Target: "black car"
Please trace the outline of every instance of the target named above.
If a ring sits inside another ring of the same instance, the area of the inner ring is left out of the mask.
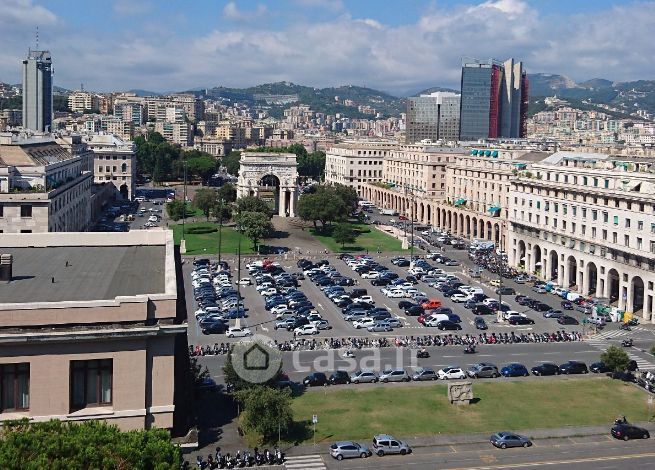
[[[614,438],[619,439],[625,440],[634,439],[646,439],[650,438],[649,430],[625,423],[614,425],[611,429],[611,434]]]
[[[202,333],[206,335],[213,334],[225,334],[228,328],[227,324],[221,321],[216,321],[206,325],[202,329]]]
[[[417,305],[413,305],[413,306],[405,310],[405,313],[409,316],[418,316],[424,313],[424,309],[421,306]]]
[[[310,323],[308,319],[304,317],[300,316],[298,317],[297,317],[294,323],[287,326],[287,331],[292,331],[296,329],[309,324]]]
[[[489,307],[485,305],[479,304],[481,305],[476,305],[472,310],[475,315],[490,315],[494,313],[494,311]]]
[[[328,385],[329,383],[328,379],[324,373],[315,372],[310,374],[303,379],[303,385],[308,386],[319,386]]]
[[[384,277],[379,277],[370,281],[373,286],[386,286],[390,284],[391,282],[390,278]]]
[[[557,318],[557,322],[560,324],[565,325],[577,325],[580,323],[573,317],[565,315],[564,315]]]
[[[482,317],[475,317],[474,323],[476,328],[480,330],[484,330],[488,329],[488,327],[485,321]]]
[[[536,323],[530,318],[522,316],[516,315],[514,316],[510,316],[508,322],[509,324],[514,325],[524,325],[532,324]]]
[[[469,309],[473,309],[477,304],[478,303],[473,300],[468,300],[462,304],[464,308]]]
[[[516,293],[515,289],[511,287],[500,287],[495,290],[496,294],[503,295],[515,295]]]
[[[336,371],[330,375],[329,379],[329,383],[332,384],[350,384],[351,381],[348,372],[340,370]]]
[[[524,306],[529,306],[534,302],[536,302],[534,300],[528,297],[524,296],[516,296],[521,298],[516,300],[519,305]]]
[[[558,375],[561,373],[559,368],[556,364],[550,363],[544,363],[534,367],[531,370],[532,374],[537,376]]]
[[[572,302],[568,301],[562,301],[561,303],[561,307],[566,310],[572,310],[574,309],[574,305]]]
[[[561,374],[584,374],[588,373],[588,369],[586,364],[582,362],[576,361],[569,361],[559,366]]]
[[[412,307],[413,306],[417,305],[416,304],[410,301],[406,300],[401,300],[398,304],[398,308],[405,310]]]
[[[437,328],[440,330],[461,330],[462,328],[459,324],[449,320],[442,320],[437,323]]]
[[[552,309],[553,308],[548,305],[540,302],[540,303],[533,304],[533,309],[539,312],[542,312],[547,311]]]
[[[593,363],[589,366],[589,370],[592,372],[597,373],[604,373],[609,372],[611,371],[609,367],[603,362],[601,361],[602,362],[597,362]]]

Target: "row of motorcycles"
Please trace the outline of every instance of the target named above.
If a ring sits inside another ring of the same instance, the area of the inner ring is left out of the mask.
[[[284,455],[279,448],[275,447],[273,451],[266,449],[261,453],[256,446],[251,454],[249,450],[237,451],[233,456],[230,453],[222,454],[221,449],[217,447],[215,455],[209,454],[205,461],[201,456],[197,456],[196,461],[197,470],[231,469],[236,468],[242,468],[265,465],[282,465],[284,462]]]
[[[197,345],[189,345],[189,357],[210,356],[214,356],[228,354],[230,350],[230,346],[229,343],[220,343],[222,344],[215,343],[213,347],[210,345],[201,346]]]

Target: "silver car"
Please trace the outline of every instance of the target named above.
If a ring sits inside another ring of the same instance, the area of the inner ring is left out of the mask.
[[[338,441],[330,446],[330,455],[337,460],[341,460],[345,458],[365,458],[370,456],[373,454],[367,445],[350,441]]]
[[[380,374],[379,379],[380,381],[385,383],[390,382],[408,382],[412,379],[410,377],[404,369],[396,369],[394,370],[385,370]]]
[[[375,435],[373,439],[373,451],[380,457],[386,454],[398,454],[405,455],[412,452],[409,445],[402,441],[394,438],[395,437],[385,434]]]
[[[438,376],[436,372],[432,369],[426,368],[417,368],[412,376],[412,380],[417,381],[437,380]]]
[[[367,327],[368,332],[388,332],[393,330],[393,329],[388,321],[377,321],[373,324]]]
[[[366,370],[361,370],[354,373],[351,377],[351,382],[355,384],[364,383],[373,383],[378,381],[378,377],[374,372]]]

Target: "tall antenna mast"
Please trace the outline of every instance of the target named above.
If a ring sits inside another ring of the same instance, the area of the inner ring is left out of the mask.
[[[39,48],[39,29],[37,25],[36,28],[36,32],[35,36],[36,40],[36,49],[38,52]]]

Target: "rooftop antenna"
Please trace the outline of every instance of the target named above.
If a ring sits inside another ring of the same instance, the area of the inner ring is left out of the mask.
[[[82,82],[80,85],[81,92],[82,91],[84,91],[84,87]]]
[[[37,25],[36,28],[36,32],[35,36],[36,42],[36,49],[38,52],[39,48],[39,29]]]

